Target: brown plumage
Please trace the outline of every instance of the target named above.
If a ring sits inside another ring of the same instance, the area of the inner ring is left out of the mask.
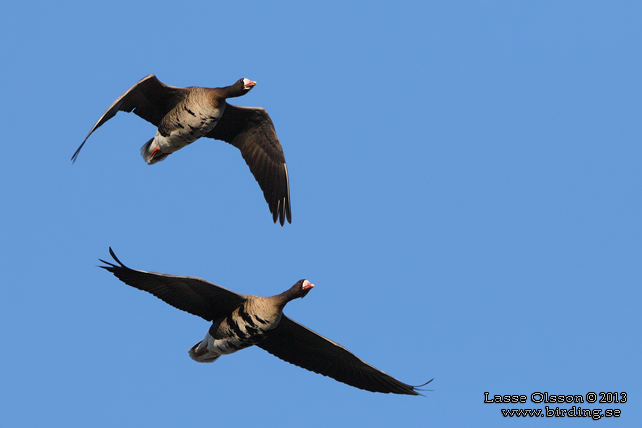
[[[120,262],[110,247],[110,253],[118,265],[100,260],[108,266],[100,266],[111,272],[122,281],[131,286],[150,293],[177,308],[213,322],[204,339],[190,349],[189,354],[195,360],[201,362],[212,362],[224,354],[232,353],[249,346],[255,345],[287,362],[355,387],[374,392],[419,395],[417,387],[403,383],[360,359],[338,343],[326,338],[289,318],[282,313],[284,306],[291,300],[305,296],[314,287],[308,280],[300,280],[283,293],[270,297],[264,297],[239,294],[199,278],[156,273],[130,269]]]
[[[273,123],[265,110],[257,107],[239,107],[228,104],[225,99],[245,95],[257,83],[244,78],[229,86],[220,88],[189,87],[185,88],[166,85],[150,74],[141,80],[117,99],[97,121],[72,157],[72,162],[76,160],[80,151],[91,134],[120,111],[132,112],[157,127],[156,135],[141,148],[141,154],[148,164],[159,162],[169,155],[202,137],[206,137],[224,141],[238,148],[262,190],[275,224],[278,220],[283,227],[285,220],[291,223],[291,208],[289,192],[289,178],[282,147],[277,137]]]

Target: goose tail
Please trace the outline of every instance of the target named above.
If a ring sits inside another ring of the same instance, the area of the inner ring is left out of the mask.
[[[165,153],[161,151],[154,137],[145,143],[141,148],[141,154],[144,159],[146,163],[150,165],[155,163],[161,161],[167,157],[171,153]]]
[[[189,355],[194,361],[202,363],[212,363],[221,356],[217,355],[207,349],[207,346],[201,346],[203,341],[196,344],[188,351]]]

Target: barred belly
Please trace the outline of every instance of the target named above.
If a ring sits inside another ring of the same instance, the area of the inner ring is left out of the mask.
[[[280,314],[274,319],[266,320],[255,314],[249,314],[245,309],[244,305],[242,305],[225,318],[219,321],[214,323],[210,329],[206,334],[203,340],[190,349],[189,354],[195,361],[202,362],[213,362],[221,355],[230,354],[258,343],[266,337],[269,331],[277,325],[280,319]]]
[[[217,124],[225,108],[213,109],[207,109],[193,111],[185,106],[180,106],[176,108],[180,110],[174,115],[169,115],[167,127],[161,124],[154,139],[160,150],[164,153],[171,153],[176,151],[204,136],[212,130]],[[168,132],[164,132],[167,128],[172,129]]]

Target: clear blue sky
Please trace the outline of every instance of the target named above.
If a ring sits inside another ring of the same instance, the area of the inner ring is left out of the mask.
[[[642,159],[642,7],[639,2],[319,2],[37,2],[6,0],[0,6],[2,101],[0,288],[0,425],[4,427],[126,427],[229,426],[242,420],[246,426],[326,427],[331,426],[514,426],[515,421],[502,418],[499,404],[483,404],[484,394],[628,392],[629,403],[582,405],[586,408],[621,408],[622,417],[594,422],[602,426],[638,426],[642,417],[641,323]],[[288,305],[286,314],[347,347],[358,356],[407,383],[418,384],[435,377],[424,398],[367,393],[282,362],[257,347],[206,364],[193,363],[186,351],[203,336],[209,324],[128,286],[96,267],[111,247],[132,268],[201,277],[239,292],[272,296],[305,277],[317,285],[307,298]],[[156,165],[146,166],[138,148],[155,134],[154,126],[131,114],[121,113],[93,134],[73,166],[69,159],[99,116],[125,90],[150,72],[169,85],[222,87],[246,76],[259,84],[235,104],[266,107],[276,126],[290,171],[293,224],[274,226],[261,192],[236,148],[213,140],[197,142]],[[519,426],[584,426],[589,421],[565,418],[522,419]],[[544,408],[531,402],[515,407]]]

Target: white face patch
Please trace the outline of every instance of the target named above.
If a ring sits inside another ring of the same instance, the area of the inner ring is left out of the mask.
[[[257,84],[254,82],[246,78],[243,78],[244,89],[250,89]]]

